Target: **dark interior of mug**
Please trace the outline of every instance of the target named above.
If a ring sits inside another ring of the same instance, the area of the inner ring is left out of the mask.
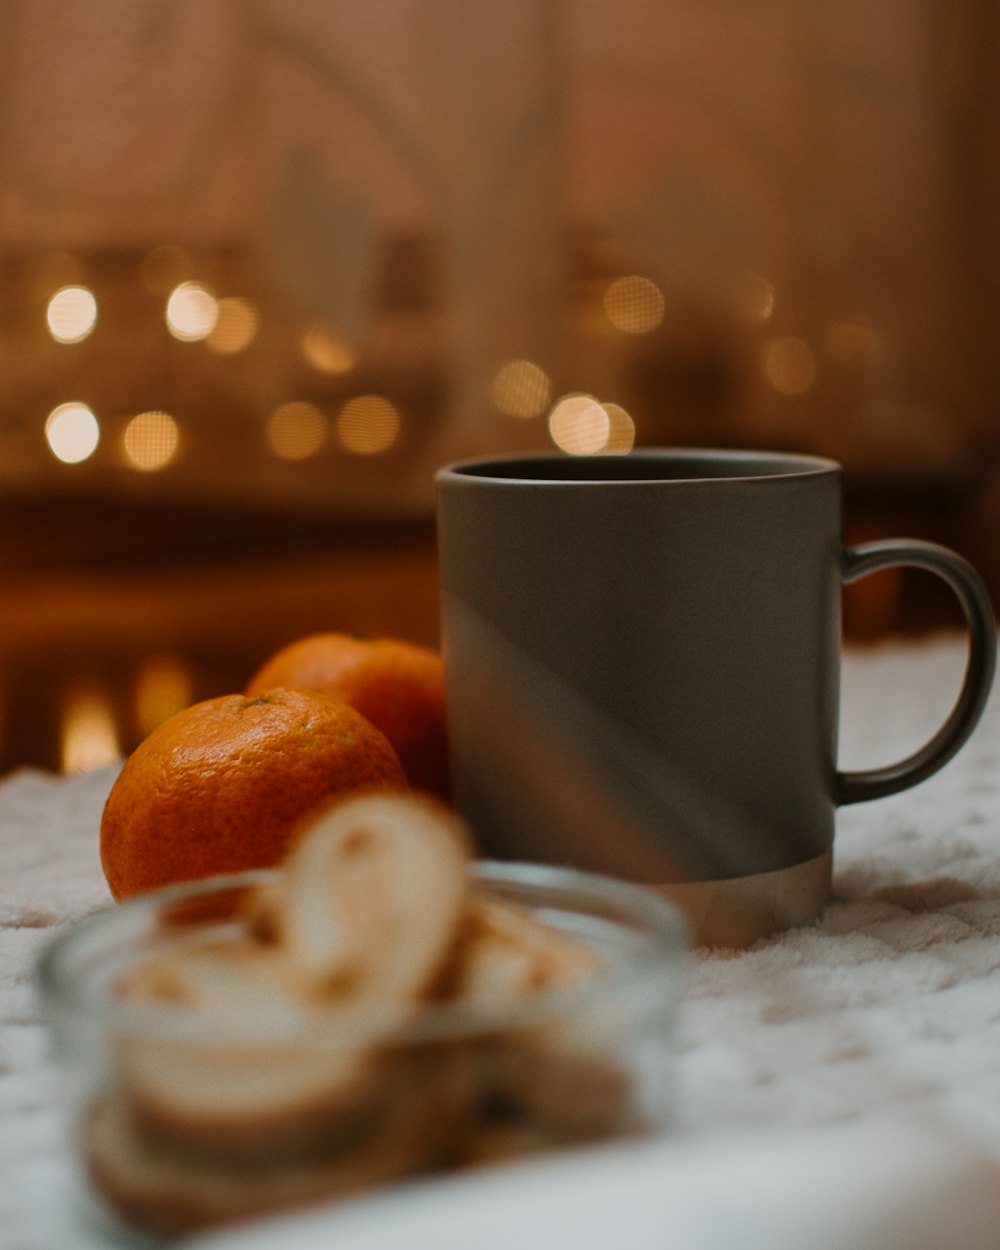
[[[638,450],[630,454],[581,457],[558,454],[508,457],[477,461],[452,466],[453,471],[464,476],[529,481],[606,482],[763,478],[800,475],[828,471],[837,467],[834,462],[818,457],[782,453],[693,449],[689,450]]]

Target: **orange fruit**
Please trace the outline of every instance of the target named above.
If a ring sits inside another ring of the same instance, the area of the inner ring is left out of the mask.
[[[450,790],[443,665],[440,653],[418,644],[394,638],[361,638],[338,632],[324,632],[305,636],[277,651],[256,671],[244,690],[249,695],[274,686],[316,690],[349,703],[385,735],[396,750],[411,787],[449,800]]]
[[[100,829],[100,861],[115,899],[172,883],[274,865],[301,818],[332,796],[354,789],[408,789],[400,761],[384,735],[348,704],[316,693],[274,689],[251,699],[236,693],[196,703],[171,717],[150,734],[127,759],[105,802]]]

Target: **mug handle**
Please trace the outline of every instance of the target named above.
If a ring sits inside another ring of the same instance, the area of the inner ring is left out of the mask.
[[[880,569],[903,565],[925,569],[943,578],[957,594],[969,631],[969,649],[963,684],[953,710],[938,731],[924,746],[896,764],[864,771],[837,772],[839,805],[884,797],[910,787],[928,778],[950,760],[967,740],[983,713],[993,680],[997,654],[997,623],[987,587],[977,571],[960,555],[935,543],[912,539],[886,539],[845,549],[841,580],[848,584]]]

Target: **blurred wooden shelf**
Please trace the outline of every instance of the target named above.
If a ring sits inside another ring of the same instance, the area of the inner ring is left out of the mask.
[[[354,526],[321,518],[230,511],[150,510],[139,516],[104,503],[81,512],[65,505],[8,504],[0,509],[0,568],[5,606],[0,616],[0,694],[3,704],[0,770],[27,764],[58,769],[64,761],[67,718],[86,691],[103,702],[111,734],[122,752],[131,749],[147,729],[136,709],[139,686],[150,660],[170,660],[186,674],[188,701],[239,690],[259,663],[282,643],[314,630],[335,629],[362,634],[391,634],[436,646],[439,639],[438,581],[433,525],[420,523]]]

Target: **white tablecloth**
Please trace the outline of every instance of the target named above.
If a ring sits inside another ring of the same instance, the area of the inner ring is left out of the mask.
[[[384,1247],[608,1246],[765,1247],[947,1247],[958,1250],[1000,1245],[1000,1061],[1000,691],[971,742],[940,774],[905,794],[843,810],[837,819],[836,898],[817,925],[759,943],[746,952],[695,952],[691,958],[676,1070],[677,1112],[674,1132],[663,1141],[404,1188],[324,1212],[213,1239],[214,1246],[354,1249]],[[0,1250],[59,1250],[107,1245],[78,1221],[31,978],[32,963],[41,946],[64,920],[110,902],[99,864],[96,829],[113,770],[65,779],[28,771],[0,783]],[[842,764],[863,767],[891,761],[918,745],[949,710],[964,666],[964,641],[944,637],[850,652],[845,661]]]

